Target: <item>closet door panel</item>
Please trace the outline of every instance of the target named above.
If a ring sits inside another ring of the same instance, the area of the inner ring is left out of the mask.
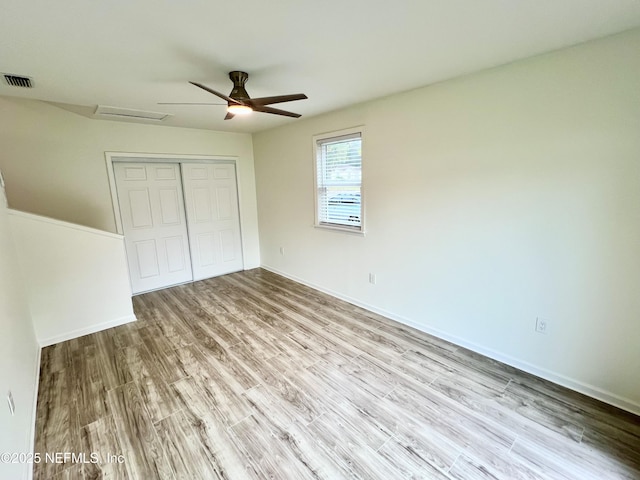
[[[242,270],[243,263],[235,165],[231,164],[196,164],[182,163],[182,170],[190,244],[192,255],[192,267],[194,279],[197,280]]]
[[[133,294],[157,289],[193,280],[191,268],[185,211],[179,164],[130,163],[115,163],[114,170],[123,228]]]

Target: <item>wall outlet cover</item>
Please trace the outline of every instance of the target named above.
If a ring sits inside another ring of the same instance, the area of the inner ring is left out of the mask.
[[[538,317],[537,319],[536,317],[536,329],[535,327],[536,332],[544,334],[547,334],[548,332],[549,325],[549,321],[546,319]]]
[[[10,412],[12,416],[15,414],[15,405],[11,390],[10,392],[9,390],[7,397],[8,404]]]

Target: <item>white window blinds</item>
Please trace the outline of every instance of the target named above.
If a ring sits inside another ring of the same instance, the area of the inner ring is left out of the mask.
[[[361,132],[351,134],[321,139],[316,140],[317,222],[318,226],[332,226],[362,231],[362,202],[361,198],[362,160],[361,156],[362,144]]]

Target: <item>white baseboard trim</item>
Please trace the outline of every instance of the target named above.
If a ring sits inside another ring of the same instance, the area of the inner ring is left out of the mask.
[[[39,339],[39,343],[42,348],[58,343],[90,334],[132,322],[137,320],[136,315],[131,315],[122,317],[98,324],[93,325],[54,336],[42,339]]]
[[[33,401],[30,440],[30,452],[34,454],[35,448],[35,436],[36,430],[37,408],[37,404],[39,389],[40,368],[41,362],[41,355],[42,349],[39,345],[36,354],[35,375],[34,396]],[[27,480],[33,480],[33,464],[28,464],[27,477],[26,475]]]
[[[359,301],[355,299],[315,284],[311,283],[267,265],[261,265],[262,268],[360,307],[388,318],[397,322],[442,339],[518,369],[596,399],[634,414],[640,416],[640,404],[630,399],[625,398],[592,385],[537,366],[533,364],[474,343],[460,337],[454,336],[440,330],[428,327],[396,314]]]

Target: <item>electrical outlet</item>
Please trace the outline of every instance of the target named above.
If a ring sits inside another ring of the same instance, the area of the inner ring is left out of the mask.
[[[285,252],[285,251],[284,247],[280,247],[279,249],[280,255],[284,256]]]
[[[375,285],[376,283],[376,274],[372,273],[369,273],[369,283]]]
[[[549,321],[546,319],[538,317],[537,319],[536,317],[536,325],[535,329],[537,333],[547,334],[548,332],[549,325]]]
[[[8,404],[10,412],[12,416],[15,414],[15,405],[11,390],[10,392],[9,390],[7,397]]]

